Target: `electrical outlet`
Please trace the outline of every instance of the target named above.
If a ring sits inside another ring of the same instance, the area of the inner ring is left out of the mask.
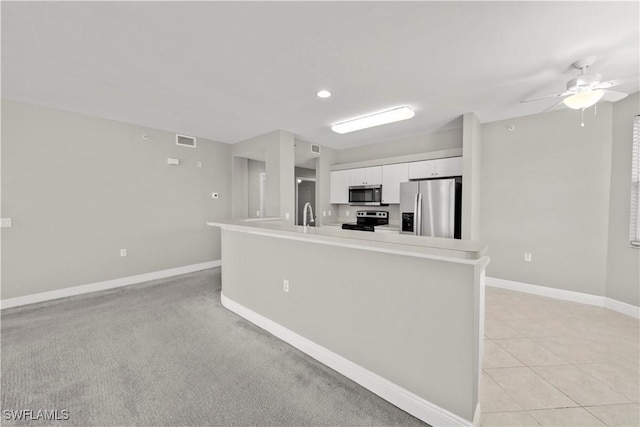
[[[524,255],[524,260],[527,262],[531,262],[532,260],[532,254],[528,252],[525,252]]]
[[[289,291],[289,281],[285,279],[284,278],[283,285],[283,291],[288,293]]]
[[[257,210],[256,213],[256,217],[260,217],[260,210]]]
[[[348,209],[346,212],[346,216],[350,216],[350,213]]]
[[[197,161],[196,165],[197,165],[198,168],[202,168],[203,166],[203,162],[201,161]]]
[[[325,217],[326,215],[326,211],[323,211],[322,216]]]
[[[122,257],[126,257],[127,255],[127,250],[125,249],[121,249],[120,252],[120,256]]]
[[[289,220],[290,219],[290,215],[289,212],[286,212],[285,215],[285,220]]]

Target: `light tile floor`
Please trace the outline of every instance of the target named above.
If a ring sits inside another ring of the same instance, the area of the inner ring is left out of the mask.
[[[485,346],[479,399],[481,404],[482,426],[640,426],[640,321],[607,309],[495,288],[486,287]]]

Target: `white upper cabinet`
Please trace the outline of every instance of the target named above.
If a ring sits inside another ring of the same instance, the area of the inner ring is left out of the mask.
[[[350,170],[351,173],[350,178],[349,185],[353,186],[366,185],[382,185],[382,166],[375,166],[373,167],[359,168]]]
[[[351,170],[341,170],[339,171],[332,171],[330,174],[330,203],[335,204],[349,204],[349,188],[350,182]]]
[[[398,164],[382,165],[382,202],[388,204],[400,204],[400,182],[408,182],[408,169],[409,167],[407,163]]]
[[[408,175],[409,179],[418,179],[431,178],[434,176],[435,168],[435,160],[425,160],[427,161],[412,162],[408,164]]]
[[[462,156],[405,163],[340,170],[331,172],[330,191],[330,203],[337,204],[349,204],[349,186],[376,185],[382,185],[382,203],[389,204],[399,204],[400,183],[409,181],[411,179],[427,179],[462,175]]]
[[[452,158],[447,158],[414,162],[409,163],[409,179],[422,179],[453,176],[462,176],[462,157],[450,157]]]
[[[452,157],[448,158],[439,159],[435,160],[435,172],[436,176],[440,177],[445,176],[462,176],[462,157]]]

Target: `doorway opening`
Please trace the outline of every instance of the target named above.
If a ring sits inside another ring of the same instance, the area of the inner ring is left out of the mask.
[[[310,203],[315,220],[316,214],[316,178],[300,177],[296,177],[296,225],[303,225],[304,212],[304,208],[307,203]],[[316,225],[315,221],[314,222],[309,222],[308,225],[312,226]]]

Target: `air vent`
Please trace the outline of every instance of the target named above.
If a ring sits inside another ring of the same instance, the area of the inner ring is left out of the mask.
[[[315,153],[320,154],[320,147],[319,145],[311,144],[311,152]]]
[[[176,134],[176,144],[178,145],[193,148],[197,147],[196,146],[196,138],[194,137],[184,135]]]

